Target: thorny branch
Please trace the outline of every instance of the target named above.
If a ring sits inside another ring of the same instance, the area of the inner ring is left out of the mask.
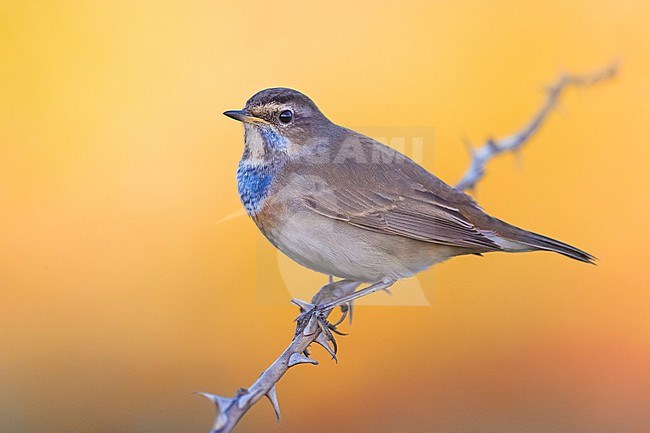
[[[355,291],[360,284],[344,280],[336,282],[330,280],[330,284],[323,287],[310,303],[293,299],[292,302],[300,307],[301,314],[297,319],[297,329],[290,344],[276,360],[271,364],[249,388],[240,388],[234,397],[230,398],[202,392],[197,393],[209,399],[216,405],[217,415],[211,433],[229,433],[252,406],[265,396],[269,399],[279,421],[280,413],[276,390],[276,385],[289,368],[303,364],[317,365],[318,361],[310,358],[309,346],[314,342],[322,346],[336,361],[336,344],[331,331],[338,333],[335,325],[341,322],[348,310],[351,315],[351,298],[355,298],[381,290],[387,290],[393,282],[380,282],[364,289],[362,294]],[[519,151],[525,142],[538,130],[549,114],[556,106],[563,91],[569,87],[585,87],[613,77],[617,74],[617,65],[613,64],[593,74],[579,75],[563,75],[549,88],[545,102],[535,115],[520,131],[498,140],[490,139],[481,147],[471,150],[472,158],[470,166],[456,186],[460,190],[474,189],[485,173],[485,166],[491,159],[502,153]],[[328,324],[327,319],[336,306],[341,306],[344,316],[334,325]],[[314,304],[319,304],[322,308],[316,309]]]
[[[468,145],[472,158],[470,166],[455,187],[462,191],[474,189],[477,183],[485,173],[485,166],[494,157],[502,153],[519,151],[525,142],[538,130],[549,114],[556,106],[563,91],[569,87],[584,87],[609,79],[615,76],[619,67],[614,63],[606,68],[595,73],[584,75],[561,75],[553,85],[548,88],[546,100],[542,106],[529,122],[519,131],[511,135],[498,140],[488,139],[485,144],[477,149],[473,149]]]

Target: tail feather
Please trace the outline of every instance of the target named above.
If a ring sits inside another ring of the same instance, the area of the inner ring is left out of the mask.
[[[595,264],[596,257],[588,253],[570,245],[546,236],[527,231],[495,219],[499,223],[495,228],[496,234],[501,238],[501,242],[497,241],[506,251],[525,251],[542,250],[555,252],[576,260],[592,264]]]
[[[529,246],[533,249],[539,250],[552,251],[582,262],[596,264],[596,258],[590,254],[570,245],[545,236],[523,230],[518,232],[516,238],[510,240],[523,245]]]

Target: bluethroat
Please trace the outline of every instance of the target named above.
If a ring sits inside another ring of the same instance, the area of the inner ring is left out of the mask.
[[[301,265],[324,274],[358,282],[393,282],[416,274],[439,262],[455,256],[500,251],[509,252],[552,251],[583,262],[594,263],[594,256],[564,243],[511,225],[485,213],[471,197],[447,184],[401,153],[371,138],[331,122],[306,95],[288,88],[271,88],[259,92],[249,99],[242,110],[225,111],[224,115],[243,122],[245,135],[244,151],[237,170],[238,192],[247,213],[274,246]]]

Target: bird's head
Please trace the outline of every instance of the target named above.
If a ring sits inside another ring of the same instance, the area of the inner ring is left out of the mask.
[[[262,162],[271,159],[285,158],[297,155],[305,148],[320,143],[329,136],[328,131],[333,124],[324,116],[310,98],[298,91],[286,88],[271,88],[260,91],[249,99],[243,110],[232,110],[222,113],[243,123],[245,128],[245,145],[244,158]]]

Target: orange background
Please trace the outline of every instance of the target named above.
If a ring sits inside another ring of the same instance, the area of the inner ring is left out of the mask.
[[[307,92],[331,119],[343,125],[432,125],[436,146],[424,152],[424,165],[449,182],[455,182],[469,163],[461,138],[479,143],[488,136],[509,134],[526,122],[543,99],[543,88],[562,71],[587,72],[619,58],[622,69],[618,78],[590,89],[568,92],[561,105],[521,155],[521,168],[511,155],[495,160],[476,194],[485,210],[510,222],[570,242],[600,257],[599,266],[588,266],[548,253],[457,258],[420,277],[432,307],[360,307],[349,336],[340,339],[340,364],[329,362],[323,351],[314,350],[321,366],[294,368],[277,387],[284,418],[278,426],[266,401],[251,409],[239,431],[451,432],[636,432],[650,429],[650,275],[648,271],[650,72],[650,3],[646,1],[342,2],[246,2],[30,2],[3,2],[0,6],[0,425],[1,432],[201,432],[212,426],[213,407],[189,393],[199,390],[228,394],[251,383],[283,348],[292,334],[295,307],[263,305],[256,300],[257,229],[247,217],[214,223],[240,206],[233,174],[242,149],[242,128],[219,113],[242,105],[251,94],[265,87],[285,85]]]

